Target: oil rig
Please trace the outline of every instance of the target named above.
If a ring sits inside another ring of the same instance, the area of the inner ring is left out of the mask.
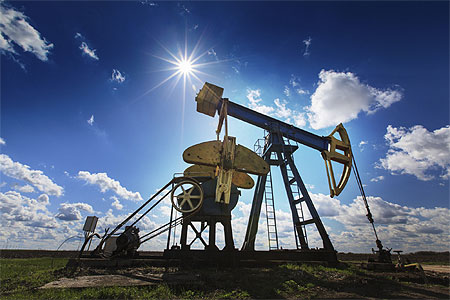
[[[193,165],[176,175],[155,194],[112,230],[106,230],[103,236],[95,232],[96,217],[89,217],[84,227],[85,241],[80,251],[78,261],[87,262],[107,261],[111,265],[131,264],[144,259],[156,265],[185,264],[189,263],[239,265],[290,261],[295,262],[317,261],[332,265],[337,263],[336,252],[298,170],[292,154],[302,145],[319,151],[324,160],[331,198],[339,195],[345,187],[351,174],[352,162],[356,168],[349,138],[343,125],[339,124],[328,136],[319,136],[243,106],[222,97],[224,89],[206,82],[195,98],[198,112],[213,117],[218,113],[217,139],[200,143],[187,148],[183,153],[183,161]],[[272,173],[278,167],[280,171],[291,213],[296,249],[280,249],[277,228],[272,177]],[[232,225],[232,211],[237,205],[242,189],[253,189],[254,193],[243,245],[234,245]],[[236,143],[236,137],[228,135],[228,116],[264,129],[264,138],[256,141],[254,151]],[[165,224],[147,233],[141,233],[137,224],[166,198],[171,200],[170,220]],[[167,247],[159,255],[143,255],[138,250],[140,246],[163,233],[167,233]],[[269,250],[263,251],[254,249],[263,202],[265,206]],[[322,242],[322,248],[310,248],[307,232],[309,227],[315,227]],[[217,223],[223,226],[225,246],[221,248],[216,244]],[[342,172],[339,179],[335,178],[332,162],[339,165]],[[93,239],[100,239],[94,251],[87,251]],[[199,240],[204,249],[191,249],[191,245]],[[380,253],[386,253],[377,236],[377,245]],[[178,237],[174,234],[180,226],[181,232]],[[356,170],[357,184],[362,187]],[[249,174],[257,176],[256,184]],[[374,223],[368,209],[369,222]],[[223,140],[218,139],[224,128]],[[175,246],[174,239],[179,239]]]

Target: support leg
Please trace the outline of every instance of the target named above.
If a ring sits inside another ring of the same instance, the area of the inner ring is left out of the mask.
[[[190,223],[189,221],[183,220],[181,234],[180,241],[181,249],[184,250],[189,250],[190,246],[187,245],[187,238],[188,226]]]
[[[224,250],[235,250],[233,237],[232,232],[231,219],[231,215],[230,217],[226,219],[221,222],[224,228],[225,240],[225,246]]]

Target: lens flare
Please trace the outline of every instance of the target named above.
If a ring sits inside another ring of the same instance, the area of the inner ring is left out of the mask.
[[[183,59],[177,66],[178,70],[179,71],[184,75],[191,75],[193,72],[194,71],[193,68],[191,61]]]

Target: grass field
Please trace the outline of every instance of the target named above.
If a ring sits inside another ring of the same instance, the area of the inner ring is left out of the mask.
[[[338,268],[330,268],[317,265],[305,265],[287,264],[270,268],[246,268],[221,270],[213,269],[203,269],[187,270],[198,279],[198,284],[173,285],[163,284],[156,284],[151,286],[129,287],[112,287],[65,289],[38,289],[44,284],[63,277],[80,275],[80,271],[70,274],[64,267],[68,259],[54,258],[32,258],[30,259],[0,259],[0,276],[1,284],[0,291],[2,299],[186,299],[211,299],[282,298],[286,299],[303,298],[422,298],[449,298],[448,279],[446,284],[425,284],[415,282],[420,280],[420,276],[414,276],[407,280],[394,274],[378,274],[359,269],[356,265],[344,265]],[[83,270],[82,275],[104,273],[111,274],[117,270]],[[148,268],[152,272],[179,272],[175,267],[168,271],[163,268]],[[134,272],[131,268],[120,272]],[[141,273],[147,271],[140,269]]]

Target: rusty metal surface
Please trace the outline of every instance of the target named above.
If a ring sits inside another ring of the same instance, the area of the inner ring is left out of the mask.
[[[221,159],[222,141],[209,141],[194,145],[186,149],[183,153],[183,160],[188,163],[203,165],[212,166],[214,167],[220,164]]]
[[[234,168],[239,171],[248,173],[256,175],[266,175],[269,171],[269,165],[259,156],[251,150],[241,145],[237,145],[236,148],[235,153]]]

